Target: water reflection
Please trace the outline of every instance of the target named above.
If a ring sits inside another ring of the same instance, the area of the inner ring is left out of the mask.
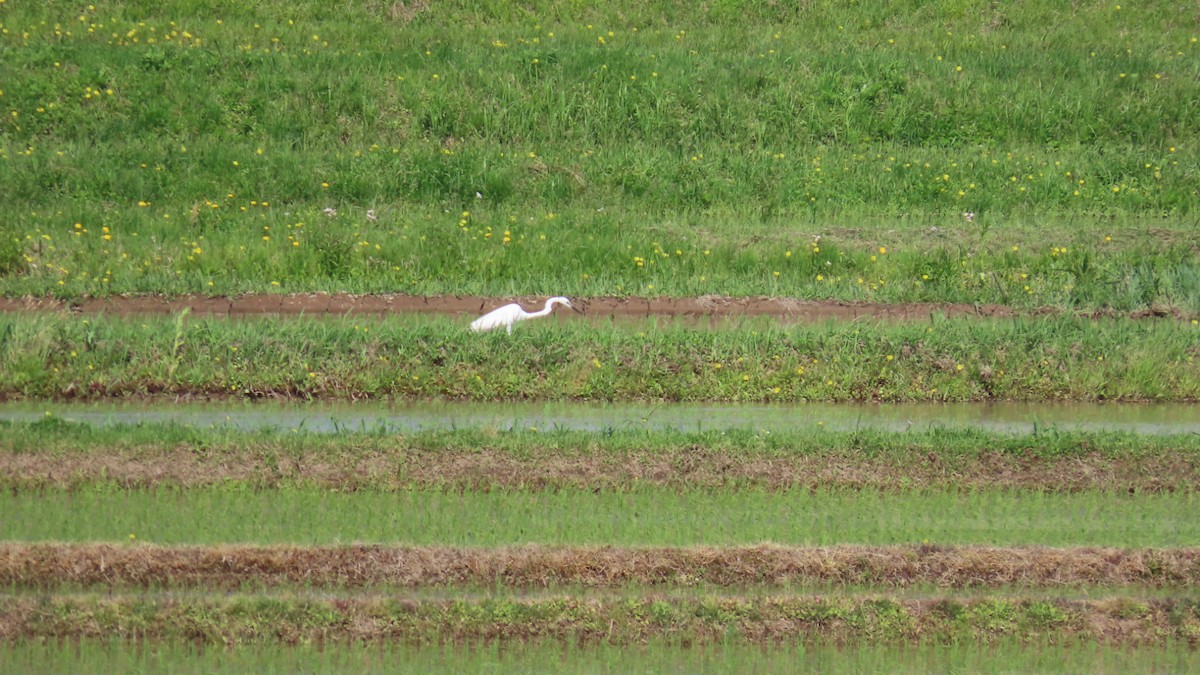
[[[995,403],[919,404],[654,404],[383,402],[359,403],[208,403],[190,404],[100,403],[96,404],[11,402],[0,404],[0,420],[36,420],[49,412],[63,419],[93,424],[178,423],[201,427],[305,429],[318,432],[389,429],[399,431],[460,428],[605,430],[610,429],[671,429],[694,431],[735,428],[778,431],[823,428],[837,430],[870,429],[897,431],[937,428],[975,428],[994,432],[1027,433],[1040,429],[1128,431],[1145,434],[1200,433],[1200,404]]]

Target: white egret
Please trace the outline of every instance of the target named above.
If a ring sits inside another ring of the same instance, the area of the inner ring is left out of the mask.
[[[513,303],[503,306],[491,311],[477,319],[470,324],[470,329],[475,332],[485,332],[501,327],[505,327],[507,332],[511,334],[513,324],[520,321],[549,315],[556,304],[562,304],[575,311],[579,312],[566,297],[556,296],[548,299],[543,309],[535,312],[527,312],[518,303]]]

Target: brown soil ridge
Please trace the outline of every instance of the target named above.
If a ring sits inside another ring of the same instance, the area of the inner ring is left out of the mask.
[[[1145,455],[1118,457],[1095,451],[1053,457],[985,450],[975,454],[916,452],[873,456],[851,451],[760,456],[740,455],[703,447],[611,453],[534,448],[523,454],[483,447],[466,452],[406,447],[361,447],[304,451],[262,447],[196,449],[190,446],[95,449],[65,457],[61,453],[13,452],[0,441],[0,486],[19,490],[57,488],[71,489],[93,484],[112,484],[127,489],[167,487],[191,488],[239,483],[262,489],[309,485],[342,490],[470,489],[596,489],[624,491],[640,485],[684,490],[710,488],[902,490],[921,489],[1031,489],[1063,493],[1093,490],[1143,492],[1200,491],[1200,465],[1192,453],[1163,451]]]
[[[378,586],[410,588],[458,586],[532,588],[562,587],[681,586],[866,586],[881,589],[927,585],[942,588],[1128,586],[1192,588],[1200,584],[1200,548],[1131,549],[1092,547],[1013,547],[902,545],[886,546],[842,545],[827,547],[788,547],[768,544],[736,547],[592,547],[530,545],[492,548],[421,547],[366,545],[327,547],[259,546],[171,547],[148,545],[28,543],[4,543],[0,545],[0,587],[50,590],[61,587],[152,588],[159,590],[190,588],[236,590],[240,588],[289,586],[351,588]]]
[[[594,599],[584,598],[445,600],[301,596],[279,600],[252,596],[214,597],[0,597],[0,641],[100,638],[135,641],[176,640],[224,646],[253,643],[289,644],[340,641],[414,644],[554,640],[588,644],[638,645],[666,639],[683,646],[734,642],[766,645],[786,642],[896,644],[939,642],[986,643],[1002,639],[1039,644],[1084,642],[1129,645],[1196,644],[1200,626],[1194,602],[1174,599],[1139,601],[1127,599],[1079,600],[1014,598],[958,599],[829,598],[801,596],[666,598],[650,595],[632,599]]]
[[[527,308],[541,308],[544,296],[415,296],[399,294],[362,295],[313,293],[309,294],[253,294],[230,297],[212,297],[199,295],[167,296],[117,296],[64,301],[49,297],[0,298],[0,312],[65,311],[117,315],[174,314],[187,309],[200,316],[239,317],[262,315],[303,315],[307,316],[380,315],[412,313],[463,315],[478,315],[509,302],[518,302]],[[1023,310],[1003,305],[959,303],[878,303],[762,297],[730,297],[712,295],[685,298],[599,297],[577,299],[577,305],[591,318],[685,317],[708,318],[762,316],[801,321],[872,319],[891,320],[928,320],[932,315],[955,316],[1004,317],[1056,314],[1058,310],[1046,308]],[[1137,318],[1169,316],[1183,318],[1177,310],[1152,309],[1133,312],[1089,312],[1083,316],[1127,316]]]

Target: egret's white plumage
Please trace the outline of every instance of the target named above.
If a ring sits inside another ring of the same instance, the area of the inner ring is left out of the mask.
[[[509,304],[491,311],[477,319],[470,324],[470,329],[475,332],[485,332],[504,326],[510,335],[513,324],[519,321],[549,315],[556,304],[562,304],[578,312],[567,297],[557,296],[548,299],[543,309],[535,312],[527,312],[517,303]]]

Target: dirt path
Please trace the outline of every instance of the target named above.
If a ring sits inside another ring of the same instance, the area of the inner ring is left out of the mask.
[[[318,316],[351,314],[372,315],[411,313],[462,315],[477,315],[509,302],[518,301],[528,309],[539,308],[546,298],[538,296],[511,296],[505,297],[457,296],[360,295],[315,293],[311,294],[271,294],[211,297],[192,295],[174,297],[152,296],[118,296],[65,301],[46,297],[20,298],[0,298],[0,312],[64,311],[120,315],[173,314],[188,308],[195,315],[238,317],[261,315],[299,315]],[[701,318],[722,318],[752,316],[776,317],[797,321],[851,320],[863,318],[891,320],[925,320],[934,314],[949,316],[1012,317],[1056,314],[1059,310],[1051,308],[1019,309],[1003,305],[954,303],[878,303],[759,297],[726,297],[712,295],[682,298],[599,297],[575,301],[590,318],[684,317]],[[1134,318],[1170,317],[1185,318],[1179,311],[1154,309],[1131,312],[1087,312],[1084,316],[1128,316]]]
[[[187,308],[194,314],[232,317],[265,314],[339,315],[352,313],[374,315],[407,313],[476,315],[515,300],[530,308],[538,307],[545,298],[530,296],[512,297],[319,294],[297,295],[246,295],[234,297],[181,296],[174,298],[151,296],[96,298],[64,302],[51,298],[0,298],[0,311],[68,311],[122,315],[143,314],[172,314]],[[1013,316],[1022,313],[1005,306],[929,303],[890,304],[795,300],[788,298],[728,298],[716,296],[705,296],[697,298],[591,298],[578,303],[590,317],[702,317],[769,316],[802,320],[851,319],[866,317],[889,319],[927,319],[932,312],[949,315]]]
[[[292,295],[247,295],[231,297],[182,296],[171,298],[155,296],[119,296],[68,301],[45,298],[0,298],[0,311],[68,311],[122,315],[175,313],[187,308],[194,314],[232,317],[271,314],[294,315],[341,315],[351,313],[371,315],[415,313],[476,315],[512,301],[519,301],[528,308],[538,307],[545,299],[533,296],[506,297],[316,294]],[[809,301],[786,298],[701,296],[693,298],[623,298],[605,297],[585,299],[578,303],[590,317],[709,317],[766,316],[805,320],[872,318],[908,320],[927,319],[933,312],[951,316],[973,315],[1001,317],[1048,311],[1021,312],[1005,306],[938,303],[916,303],[894,304]]]

